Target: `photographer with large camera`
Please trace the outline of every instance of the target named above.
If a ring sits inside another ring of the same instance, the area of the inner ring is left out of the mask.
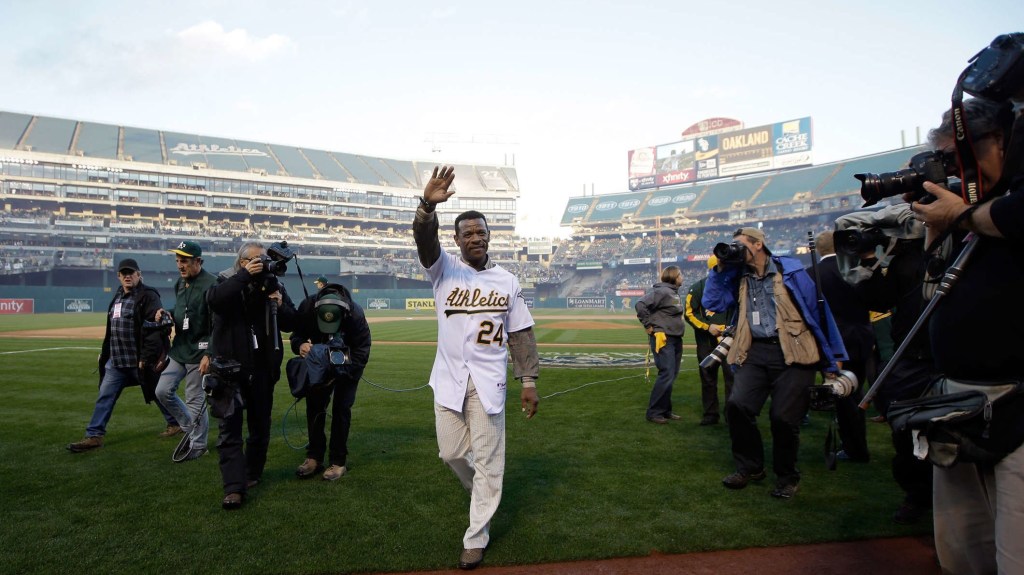
[[[820,256],[814,280],[820,279],[820,289],[829,306],[840,332],[848,357],[842,364],[842,368],[853,373],[860,382],[865,382],[870,371],[877,366],[875,336],[870,321],[870,312],[865,302],[843,278],[839,269],[833,231],[823,231],[816,236],[815,245]],[[847,396],[834,398],[835,414],[841,446],[836,456],[839,461],[869,462],[870,456],[867,442],[865,414],[858,406],[861,396],[860,386]],[[812,274],[812,267],[806,270]]]
[[[283,353],[280,331],[290,332],[294,329],[296,312],[291,300],[275,274],[285,272],[284,260],[270,258],[261,243],[250,241],[241,246],[233,267],[220,273],[216,284],[207,291],[207,301],[213,314],[213,326],[209,354],[217,363],[238,362],[237,374],[217,374],[228,389],[220,391],[224,395],[211,401],[211,409],[216,417],[220,413],[220,434],[217,445],[219,452],[224,494],[222,508],[235,510],[241,506],[249,489],[257,485],[264,469],[270,437],[274,386],[279,379]],[[242,430],[243,410],[248,412],[247,422],[248,432],[244,451]]]
[[[1024,167],[1021,160],[1024,120],[1014,115],[1010,102],[975,98],[964,102],[962,109],[945,113],[941,125],[928,135],[933,148],[947,152],[957,150],[965,170],[977,170],[976,182],[967,171],[963,187],[967,199],[981,199],[972,205],[940,185],[926,183],[923,188],[936,199],[931,204],[913,202],[912,211],[928,228],[927,242],[949,231],[955,241],[968,231],[974,233],[970,257],[930,318],[929,329],[936,366],[944,377],[931,392],[940,396],[958,389],[985,390],[984,429],[978,434],[966,428],[945,430],[966,434],[956,443],[960,448],[952,466],[934,468],[934,513],[936,548],[944,571],[1024,573],[1024,471],[1024,393],[1020,392],[1024,373],[1019,354],[1024,347],[1024,332],[1014,323],[1024,316],[1024,299],[1019,291],[1024,283],[1024,225]],[[1010,322],[991,335],[978,321],[992,315],[993,307]],[[1024,95],[1024,70],[1017,66],[1016,93],[1018,98]],[[965,457],[969,444],[988,452],[986,457]],[[966,156],[957,146],[958,138],[966,134],[971,149]],[[1018,63],[1024,56],[1024,35],[1018,35]],[[977,188],[989,191],[979,198],[971,198],[969,192]],[[933,432],[930,459],[937,464]],[[1001,389],[1014,389],[997,398],[991,393]]]
[[[295,329],[290,336],[291,349],[308,364],[310,359],[317,359],[317,364],[324,367],[322,380],[308,390],[306,397],[306,413],[309,442],[307,447],[306,458],[296,471],[298,478],[308,478],[321,471],[324,480],[333,481],[347,473],[347,445],[351,424],[351,409],[354,403],[358,384],[369,358],[371,345],[371,333],[362,308],[352,300],[350,292],[342,284],[324,283],[316,294],[309,296],[299,304]],[[333,394],[334,402],[331,412],[331,428],[329,452],[325,432],[325,418]],[[325,454],[329,456],[329,466],[324,470]]]
[[[720,406],[717,383],[720,361],[704,362],[705,358],[712,354],[719,342],[726,337],[726,332],[733,310],[715,312],[705,309],[701,303],[707,279],[707,275],[690,285],[685,301],[685,319],[694,329],[697,358],[701,383],[701,392],[703,413],[700,422],[701,426],[718,424],[720,417]],[[722,371],[724,382],[724,395],[726,402],[731,395],[733,384],[733,374],[729,366],[723,366]],[[711,255],[707,262],[709,272],[718,264],[717,256]]]
[[[108,306],[106,329],[98,361],[99,371],[99,391],[84,439],[67,445],[67,449],[73,453],[90,451],[103,446],[106,428],[116,403],[125,387],[140,385],[146,404],[156,400],[155,389],[158,377],[166,362],[167,352],[170,346],[167,329],[156,324],[156,313],[162,306],[159,292],[142,282],[142,274],[136,261],[129,258],[120,261],[117,267],[120,286],[115,292]],[[177,424],[172,415],[157,401],[169,429]]]
[[[924,307],[923,283],[928,261],[924,251],[924,228],[914,217],[907,202],[874,211],[859,211],[837,218],[834,235],[840,272],[872,311],[892,311],[891,337],[895,346],[903,344]],[[911,430],[891,428],[891,438],[895,453],[891,462],[892,476],[904,492],[903,502],[891,517],[894,522],[902,524],[916,523],[932,508],[932,465],[913,456],[914,443]],[[881,415],[887,419],[891,402],[920,397],[936,375],[927,332],[921,330],[914,338],[903,353],[890,368],[889,382],[875,395],[874,404]],[[879,247],[883,252],[879,258]]]
[[[810,404],[810,388],[814,385],[816,372],[822,368],[830,378],[840,370],[835,362],[847,359],[845,348],[826,302],[820,309],[815,287],[800,261],[794,258],[773,256],[765,244],[766,238],[760,229],[747,227],[737,230],[732,244],[717,244],[713,250],[720,263],[710,273],[701,303],[706,309],[718,311],[737,305],[734,340],[727,356],[727,363],[735,369],[733,392],[725,405],[736,470],[721,481],[727,489],[743,489],[751,482],[765,479],[763,442],[755,420],[770,394],[772,401],[769,414],[772,433],[776,486],[771,495],[777,498],[792,498],[798,490],[800,474],[796,467],[801,421]]]

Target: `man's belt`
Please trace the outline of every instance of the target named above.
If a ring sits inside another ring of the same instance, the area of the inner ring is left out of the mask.
[[[776,335],[771,337],[755,337],[751,339],[754,343],[777,344],[779,344],[779,339]]]

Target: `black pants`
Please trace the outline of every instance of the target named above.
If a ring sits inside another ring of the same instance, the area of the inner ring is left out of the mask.
[[[893,477],[905,493],[905,502],[924,508],[931,507],[932,497],[932,479],[933,467],[929,460],[919,460],[913,453],[913,439],[910,430],[900,432],[893,430],[891,435],[895,452],[891,465]],[[887,415],[889,407],[892,401],[918,398],[925,392],[929,384],[937,377],[933,362],[927,359],[904,357],[893,368],[876,397],[876,406],[883,415]]]
[[[780,344],[753,342],[744,363],[736,372],[732,393],[726,404],[726,411],[732,444],[732,451],[737,471],[749,475],[764,469],[764,452],[763,443],[756,419],[770,394],[772,401],[769,414],[774,454],[773,470],[781,483],[799,483],[800,475],[796,467],[802,418],[809,408],[810,399],[809,388],[814,384],[816,369],[810,366],[786,365]]]
[[[243,383],[240,387],[242,405],[237,407],[230,417],[221,419],[219,425],[220,432],[217,445],[225,494],[246,492],[248,480],[259,480],[265,467],[271,431],[271,417],[275,380],[272,380],[268,370],[256,370],[248,383]],[[246,418],[248,436],[244,441],[244,452],[242,429],[243,417]]]
[[[862,397],[868,371],[866,361],[860,360],[848,360],[843,363],[843,369],[851,371],[857,376],[859,383],[858,388],[850,396],[837,398],[835,404],[837,425],[842,448],[851,459],[861,461],[868,461],[869,455],[866,434],[866,418],[864,410],[858,408]]]
[[[703,412],[702,419],[718,421],[720,406],[718,394],[718,373],[720,366],[723,376],[726,402],[731,395],[734,379],[730,366],[717,364],[707,368],[698,368],[701,382],[701,392]],[[718,343],[717,338],[702,330],[696,330],[695,334],[698,364],[711,353]]]
[[[329,450],[329,464],[334,465],[345,466],[347,461],[347,444],[351,423],[351,409],[354,404],[358,382],[344,379],[337,383],[311,391],[306,398],[306,411],[309,442],[306,456],[319,462],[323,462],[327,445],[325,434],[326,411],[333,395],[335,400],[331,411],[331,430]]]

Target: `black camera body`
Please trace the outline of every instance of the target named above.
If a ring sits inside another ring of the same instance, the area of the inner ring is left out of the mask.
[[[995,101],[1002,101],[1014,98],[1024,98],[1024,33],[1018,33],[999,35],[984,49],[972,58],[963,80],[963,90],[975,96]]]
[[[287,240],[271,244],[267,249],[267,253],[258,257],[264,268],[252,278],[252,284],[264,293],[272,293],[279,290],[280,284],[277,278],[284,275],[287,271],[287,262],[296,256],[295,252],[289,248]]]
[[[889,238],[883,231],[876,227],[870,227],[862,230],[853,229],[838,230],[834,232],[834,244],[837,251],[851,256],[858,257],[866,252],[872,252],[879,246],[887,246],[889,243]]]
[[[219,399],[225,396],[229,390],[237,389],[237,381],[241,372],[241,363],[235,360],[230,360],[218,357],[211,360],[209,366],[209,372],[203,377],[202,384],[204,390],[207,396],[214,399]]]
[[[923,188],[924,182],[930,182],[945,186],[949,185],[947,177],[957,175],[959,169],[955,152],[928,151],[916,154],[911,158],[907,169],[878,174],[868,173],[854,174],[855,178],[861,181],[861,196],[864,201],[864,208],[875,204],[882,199],[909,193],[913,194],[912,200],[926,202],[932,198]]]
[[[719,243],[714,246],[713,253],[721,265],[734,265],[746,263],[746,255],[748,248],[743,244],[738,241],[734,241],[731,243]]]

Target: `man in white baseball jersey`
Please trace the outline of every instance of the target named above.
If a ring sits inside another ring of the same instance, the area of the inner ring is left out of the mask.
[[[448,190],[454,179],[454,166],[435,169],[424,190],[412,227],[419,258],[432,282],[438,322],[438,346],[430,379],[434,394],[435,423],[440,457],[453,471],[471,495],[470,524],[464,536],[459,565],[460,569],[473,569],[481,563],[489,538],[489,523],[501,500],[505,453],[505,429],[506,367],[508,352],[512,356],[514,377],[522,381],[521,406],[528,419],[537,412],[538,400],[535,382],[539,375],[539,364],[532,318],[516,277],[490,260],[487,253],[490,236],[485,216],[472,210],[456,217],[454,238],[461,251],[461,258],[445,253],[438,239],[439,222],[433,208],[446,201],[456,192]]]

